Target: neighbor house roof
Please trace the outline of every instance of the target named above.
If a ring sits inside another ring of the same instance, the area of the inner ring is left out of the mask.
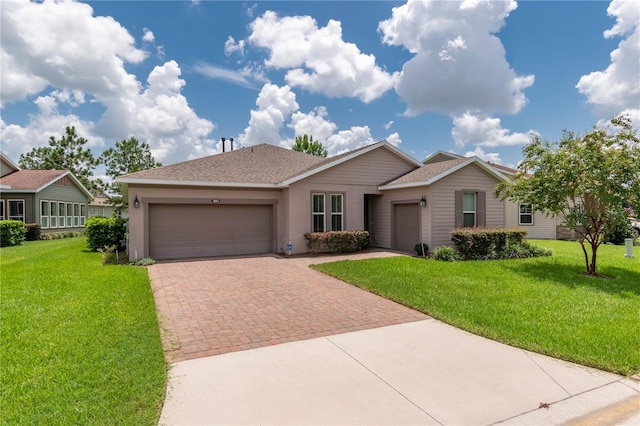
[[[447,159],[458,159],[469,158],[464,156],[457,154],[440,150],[430,155],[421,162],[424,164],[428,164],[433,162],[442,161],[447,161]]]
[[[16,164],[8,157],[4,154],[5,153],[0,152],[0,161],[3,161],[13,169],[16,171],[21,169],[20,168],[17,164]]]
[[[92,197],[91,193],[84,187],[70,171],[66,170],[18,170],[0,178],[0,186],[4,192],[13,193],[37,193],[67,175],[88,197]]]
[[[450,160],[429,163],[390,182],[379,187],[380,190],[396,189],[430,185],[451,174],[471,164],[475,164],[485,171],[499,180],[506,180],[505,177],[483,161],[476,157],[467,158],[463,157]]]
[[[147,170],[121,176],[115,180],[120,183],[208,186],[258,187],[285,187],[292,183],[376,149],[385,148],[406,159],[417,167],[419,163],[385,141],[377,143],[332,157],[324,158],[268,144],[261,144],[211,156]]]

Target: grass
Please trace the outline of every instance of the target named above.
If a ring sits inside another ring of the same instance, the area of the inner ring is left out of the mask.
[[[47,241],[26,242],[19,246],[0,249],[1,292],[0,297],[1,326],[0,331],[0,417],[3,424],[117,424],[156,425],[159,419],[166,381],[166,370],[153,298],[146,269],[129,266],[104,266],[100,254],[87,251],[85,237]]]
[[[581,248],[577,242],[549,241],[538,240],[532,243],[553,249],[555,255],[548,257],[513,260],[456,262],[451,263],[410,257],[396,257],[355,261],[343,261],[312,266],[313,268],[415,309],[467,331],[518,347],[574,362],[626,375],[632,375],[640,371],[640,249],[635,247],[635,259],[624,258],[624,246],[602,246],[599,250],[598,272],[614,278],[608,279],[583,276],[585,268]]]

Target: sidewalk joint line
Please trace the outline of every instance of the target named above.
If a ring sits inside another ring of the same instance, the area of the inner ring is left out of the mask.
[[[546,375],[558,386],[568,395],[571,396],[573,395],[566,389],[550,374],[531,356],[529,352],[523,349],[522,350],[529,359]]]
[[[436,422],[441,425],[445,424],[441,422],[422,408],[392,385],[385,380],[380,376],[357,359],[336,343],[330,338],[333,336],[326,336],[325,339],[326,339],[337,348],[376,377],[382,382],[392,389],[407,401]]]

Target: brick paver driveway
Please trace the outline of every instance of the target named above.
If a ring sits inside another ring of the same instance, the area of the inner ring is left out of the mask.
[[[290,259],[272,256],[226,259],[216,259],[155,264],[149,268],[150,275],[160,322],[167,361],[173,362],[282,343],[426,319],[426,315],[362,290],[309,268],[309,264],[348,258],[378,257],[393,255],[385,252],[371,252],[360,254],[336,257],[294,258]]]

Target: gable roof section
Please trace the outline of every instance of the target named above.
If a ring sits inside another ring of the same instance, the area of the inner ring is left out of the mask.
[[[422,164],[427,164],[445,161],[456,159],[469,158],[458,154],[453,153],[440,150],[430,155],[422,161]]]
[[[262,144],[184,162],[121,176],[115,179],[119,183],[124,183],[205,186],[276,188],[286,187],[291,184],[376,149],[383,148],[391,151],[417,167],[421,164],[385,141],[384,141],[328,158],[319,157],[268,144]]]
[[[54,183],[60,179],[66,176],[70,178],[78,188],[90,198],[92,198],[91,194],[69,170],[19,170],[6,176],[0,177],[0,182],[3,192],[16,193],[37,193]]]
[[[19,166],[12,161],[9,157],[4,154],[5,153],[0,152],[0,161],[4,162],[5,164],[9,166],[9,168],[13,169],[13,171],[17,171],[21,170]]]
[[[465,158],[461,158],[427,164],[397,179],[379,187],[378,190],[385,190],[406,188],[430,185],[461,169],[470,165],[475,164],[498,180],[503,181],[507,180],[507,178],[483,161],[476,157]]]

